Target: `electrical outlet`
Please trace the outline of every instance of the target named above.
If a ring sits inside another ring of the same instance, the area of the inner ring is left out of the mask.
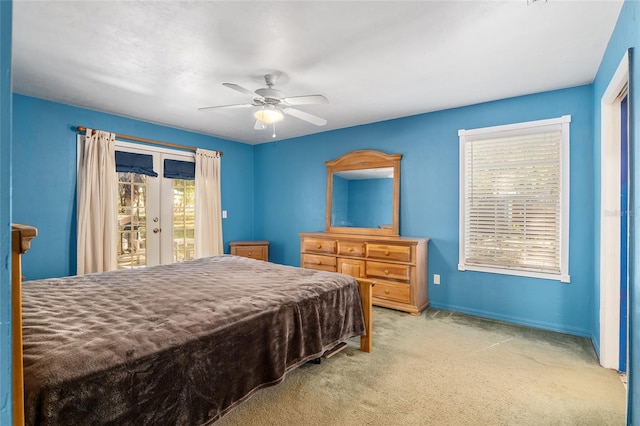
[[[222,210],[222,218],[225,219],[227,218],[227,212],[226,210]]]
[[[440,285],[440,275],[438,274],[434,274],[433,279],[433,283],[436,285]]]

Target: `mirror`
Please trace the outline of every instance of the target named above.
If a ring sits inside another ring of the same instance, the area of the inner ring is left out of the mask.
[[[390,155],[379,151],[367,150],[359,150],[344,155],[336,160],[326,162],[327,168],[327,197],[326,230],[331,232],[379,234],[384,235],[398,235],[399,228],[398,223],[400,168],[401,153]]]
[[[379,228],[390,227],[392,223],[393,175],[393,167],[384,168],[341,171],[333,173],[332,215],[331,226],[338,227]]]

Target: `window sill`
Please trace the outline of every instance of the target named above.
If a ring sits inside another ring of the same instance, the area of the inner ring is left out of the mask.
[[[563,283],[570,283],[570,276],[568,275],[529,271],[505,268],[487,267],[471,265],[458,264],[458,271],[470,271],[490,273],[527,277],[559,281]]]

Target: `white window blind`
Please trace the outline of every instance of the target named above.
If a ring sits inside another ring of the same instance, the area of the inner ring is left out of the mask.
[[[466,131],[460,131],[461,181],[460,269],[502,273],[568,280],[568,125],[570,117]]]

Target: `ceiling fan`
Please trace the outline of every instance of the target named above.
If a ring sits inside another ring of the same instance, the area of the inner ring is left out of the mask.
[[[254,92],[236,84],[232,83],[223,83],[223,85],[246,95],[251,96],[253,103],[248,103],[203,107],[198,110],[207,110],[229,108],[240,108],[259,107],[254,113],[256,120],[254,128],[258,130],[265,129],[267,124],[273,125],[273,137],[275,137],[275,123],[281,121],[285,115],[289,115],[318,126],[324,126],[327,122],[324,118],[290,107],[299,105],[318,104],[323,104],[328,103],[328,99],[321,94],[286,97],[283,92],[273,88],[278,76],[275,74],[265,74],[264,78],[267,87],[258,89]]]

